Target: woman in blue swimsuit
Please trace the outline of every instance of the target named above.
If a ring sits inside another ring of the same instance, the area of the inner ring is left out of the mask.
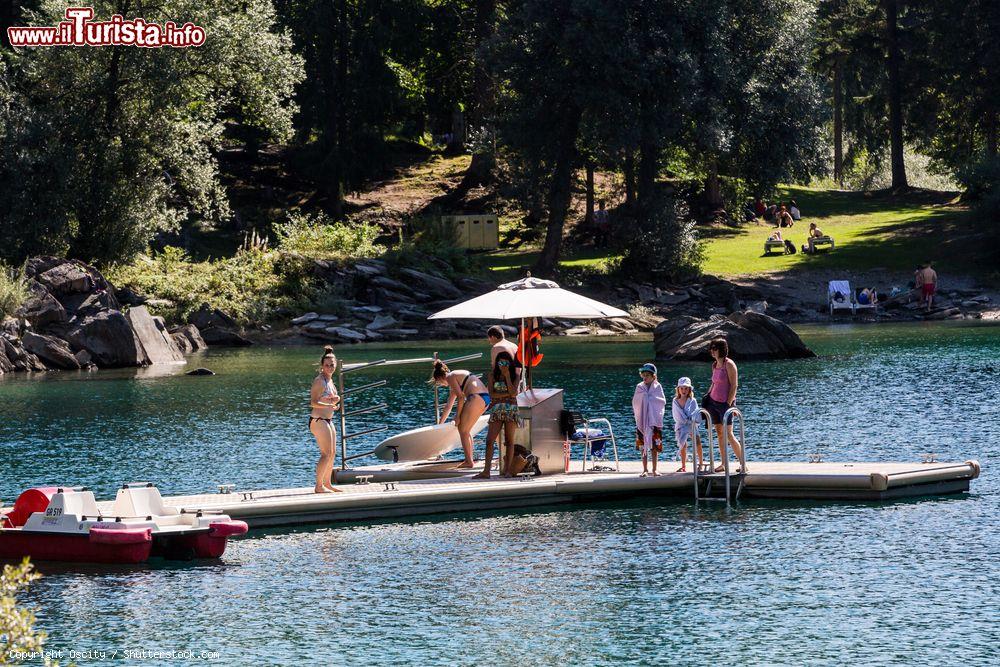
[[[341,492],[333,487],[332,482],[336,436],[333,423],[333,415],[341,403],[332,379],[337,366],[337,361],[331,346],[326,346],[321,361],[320,372],[311,385],[310,399],[311,413],[309,420],[309,429],[314,436],[320,451],[320,458],[316,467],[315,493]]]
[[[439,423],[445,423],[453,406],[457,403],[455,422],[459,432],[465,457],[459,468],[474,468],[472,428],[488,407],[490,400],[489,391],[480,379],[466,370],[457,370],[451,371],[443,361],[437,360],[434,364],[431,382],[437,386],[448,387],[449,397],[441,416]]]

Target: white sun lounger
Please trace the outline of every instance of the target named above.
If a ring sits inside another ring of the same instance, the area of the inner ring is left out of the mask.
[[[855,313],[864,310],[870,310],[873,312],[877,312],[878,298],[877,292],[872,291],[871,303],[863,304],[857,301],[856,295],[852,292],[852,296],[854,301]]]
[[[828,285],[828,303],[831,316],[838,310],[849,310],[853,315],[855,312],[855,299],[849,281],[845,280],[831,280]],[[844,297],[840,300],[834,299],[838,293]]]

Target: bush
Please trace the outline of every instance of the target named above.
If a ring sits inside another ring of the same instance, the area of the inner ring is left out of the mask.
[[[615,269],[624,278],[634,280],[646,280],[655,279],[676,281],[699,273],[704,254],[695,231],[695,223],[688,213],[686,205],[680,200],[664,198],[654,205],[651,212],[631,226],[625,225],[620,228],[633,230],[625,249],[625,254]]]
[[[226,311],[242,324],[271,320],[279,308],[306,308],[315,294],[307,263],[278,253],[252,249],[239,252],[233,257],[213,261],[193,262],[182,249],[168,246],[159,255],[143,256],[131,264],[113,267],[107,274],[115,285],[128,286],[145,295],[170,302],[153,309],[169,321],[183,321],[204,303]]]
[[[29,296],[26,279],[22,271],[0,264],[0,321],[5,317],[13,315]]]
[[[744,213],[747,206],[754,198],[749,184],[744,179],[733,177],[720,177],[720,187],[725,209],[728,214],[729,219],[741,224],[745,222]]]
[[[287,222],[277,226],[276,231],[279,241],[278,247],[283,251],[296,254],[313,259],[358,259],[379,256],[385,251],[385,247],[375,243],[381,232],[376,225],[365,223],[351,225],[332,222],[328,216],[321,214],[310,216],[299,214],[290,214]]]
[[[18,607],[16,596],[40,577],[25,558],[20,565],[4,565],[0,574],[0,664],[20,664],[16,654],[39,652],[44,648],[46,633],[34,630],[35,616],[30,610]]]
[[[455,225],[444,222],[439,214],[433,212],[426,215],[414,216],[407,221],[406,227],[410,233],[410,238],[402,241],[386,253],[384,258],[392,269],[407,267],[435,271],[451,277],[463,274],[475,273],[482,269],[482,262],[477,256],[458,246],[458,235]]]
[[[478,272],[481,267],[481,261],[474,255],[470,254],[465,250],[454,246],[442,245],[428,245],[407,241],[396,246],[387,252],[383,258],[392,271],[401,268],[411,268],[440,273],[450,278],[465,274]]]

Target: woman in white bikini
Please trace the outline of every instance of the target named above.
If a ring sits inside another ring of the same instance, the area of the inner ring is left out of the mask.
[[[436,360],[430,383],[449,388],[449,398],[443,410],[439,423],[444,424],[457,400],[455,423],[460,435],[465,458],[458,468],[474,468],[472,428],[488,407],[490,400],[489,391],[480,379],[466,370],[457,370],[451,371],[443,361]]]
[[[314,436],[320,451],[320,456],[316,469],[315,493],[342,492],[332,486],[332,479],[336,438],[333,422],[333,415],[341,403],[332,379],[337,363],[332,346],[326,346],[321,361],[320,372],[311,385],[310,400],[311,414],[309,420],[309,429]]]

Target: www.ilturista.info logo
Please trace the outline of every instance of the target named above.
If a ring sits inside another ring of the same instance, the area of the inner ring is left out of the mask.
[[[56,26],[40,27],[10,27],[6,30],[12,47],[71,46],[135,46],[147,48],[169,47],[182,48],[203,45],[207,36],[205,29],[189,22],[179,26],[170,20],[162,25],[139,18],[128,20],[117,14],[107,21],[92,21],[94,10],[89,7],[69,7],[65,13],[66,19]]]

